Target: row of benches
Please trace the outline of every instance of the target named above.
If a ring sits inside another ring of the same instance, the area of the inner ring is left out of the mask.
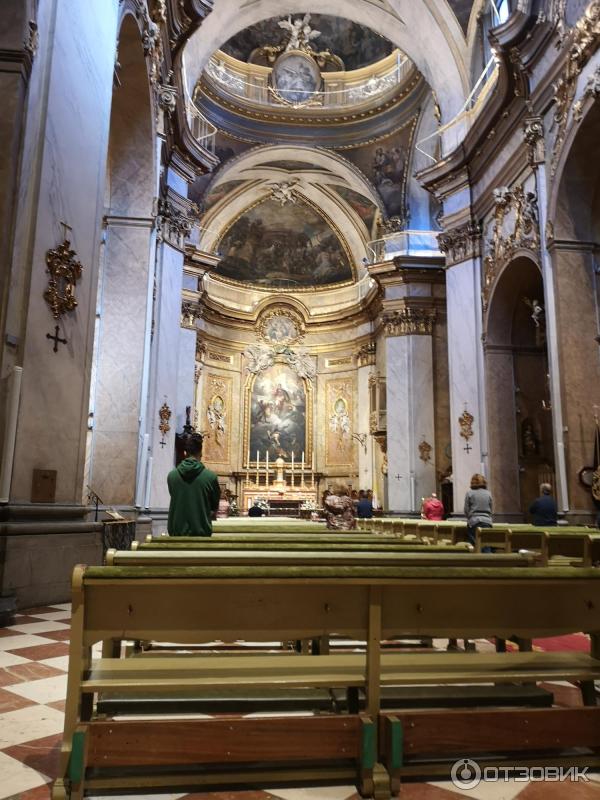
[[[364,543],[358,534],[326,534],[321,531],[271,540],[267,532],[248,542],[247,533],[218,534],[211,539],[162,539],[147,541],[131,552],[109,552],[109,567],[76,568],[73,579],[73,618],[61,775],[53,789],[54,800],[82,797],[84,791],[228,785],[263,786],[269,781],[356,781],[364,796],[387,797],[398,791],[401,776],[424,770],[422,759],[434,756],[439,762],[426,770],[447,769],[451,759],[474,755],[474,748],[500,759],[511,749],[538,763],[535,750],[600,746],[600,709],[515,709],[389,712],[381,700],[388,686],[527,683],[560,679],[587,683],[600,678],[600,570],[532,566],[532,555],[468,553],[463,545],[423,545],[383,534]],[[174,718],[161,711],[162,703],[178,698],[184,703],[216,693],[263,692],[274,689],[290,692],[307,690],[365,696],[364,710],[348,700],[349,712],[285,718]],[[404,653],[386,651],[381,642],[401,632],[421,637],[517,637],[521,640],[578,632],[591,633],[591,653]],[[267,642],[326,638],[333,632],[367,642],[364,651],[308,656],[283,650],[268,654],[231,649],[227,654],[183,653],[181,649],[216,640]],[[123,703],[134,698],[150,698],[155,719],[101,718],[99,704],[112,696]],[[179,643],[177,648],[120,658],[123,640]],[[92,646],[102,641],[104,658],[92,658]],[[579,757],[580,764],[599,764],[597,757]]]

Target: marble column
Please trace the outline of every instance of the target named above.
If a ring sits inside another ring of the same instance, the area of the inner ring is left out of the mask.
[[[385,315],[386,347],[388,494],[389,512],[402,514],[418,512],[422,498],[436,489],[434,410],[433,350],[432,339],[435,310],[430,308],[408,306]]]
[[[185,314],[180,328],[179,345],[178,383],[177,388],[177,405],[175,417],[177,431],[180,433],[186,421],[186,408],[190,406],[190,415],[191,423],[194,423],[194,409],[196,389],[195,379],[196,361],[196,336],[197,332],[193,311]]]

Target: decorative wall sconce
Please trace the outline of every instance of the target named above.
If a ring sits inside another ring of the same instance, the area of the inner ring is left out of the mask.
[[[83,268],[81,264],[75,257],[76,253],[71,247],[66,232],[72,228],[62,221],[61,224],[65,230],[65,239],[57,248],[48,250],[46,254],[47,271],[50,276],[47,289],[43,292],[43,296],[49,307],[53,317],[57,321],[67,312],[75,309],[78,304],[74,294],[76,284],[82,274]],[[67,344],[67,339],[59,336],[59,324],[56,324],[54,334],[46,333],[46,338],[54,342],[53,352],[57,352],[59,343]]]
[[[169,421],[172,415],[171,409],[165,401],[159,410],[159,418],[160,420],[158,428],[162,435],[162,439],[159,443],[163,449],[166,444],[165,436],[170,430],[170,426]]]

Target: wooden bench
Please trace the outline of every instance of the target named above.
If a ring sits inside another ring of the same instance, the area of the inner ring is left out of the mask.
[[[282,539],[250,541],[235,538],[173,537],[168,539],[141,543],[133,543],[132,549],[157,550],[193,549],[236,550],[245,550],[256,552],[271,550],[301,551],[312,551],[317,549],[321,551],[336,551],[345,550],[357,552],[401,552],[450,553],[469,552],[467,545],[431,545],[417,541],[401,541],[394,539],[385,542],[379,539],[372,542],[361,542],[314,539],[305,540],[297,539],[290,541],[287,536],[283,542]]]
[[[600,678],[600,571],[587,569],[522,568],[272,567],[144,567],[76,567],[73,579],[73,610],[65,726],[60,775],[53,792],[54,799],[83,797],[83,792],[154,787],[179,787],[248,784],[269,780],[346,781],[354,776],[363,794],[389,798],[405,769],[415,769],[408,744],[398,750],[398,727],[380,712],[380,687],[389,685],[473,683],[555,680],[586,681]],[[193,693],[228,684],[252,687],[259,685],[359,688],[367,695],[365,715],[345,714],[308,718],[214,720],[210,719],[104,720],[94,718],[95,696],[110,690],[159,696]],[[367,643],[366,653],[306,657],[299,655],[204,657],[92,659],[91,648],[95,643],[114,638],[188,642],[246,639],[267,641],[318,637],[333,629]],[[557,636],[581,630],[592,634],[591,653],[389,654],[381,650],[380,641],[397,630],[429,635],[483,637],[492,632],[505,638]],[[549,729],[560,729],[559,746],[598,746],[600,709],[585,708],[579,718],[569,709],[549,709]],[[486,748],[506,748],[506,725],[512,725],[511,750],[526,750],[533,746],[526,727],[531,711],[498,710],[484,740]],[[479,742],[465,726],[451,741],[463,755],[474,756]],[[416,712],[426,722],[428,712]]]

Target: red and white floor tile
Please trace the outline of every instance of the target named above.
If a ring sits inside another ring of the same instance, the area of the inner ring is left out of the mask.
[[[13,626],[0,629],[0,800],[48,800],[52,781],[56,775],[62,734],[69,636],[70,604],[61,604],[22,611],[17,617]],[[526,784],[513,782],[483,783],[473,790],[457,790],[450,781],[432,782],[404,782],[400,800],[456,800],[463,798],[478,800],[600,800],[600,774],[594,774],[590,782],[565,783],[535,782]],[[358,796],[352,786],[323,788],[271,788],[267,791],[224,791],[209,793],[151,795],[154,800],[178,800],[184,798],[203,800],[357,800]],[[576,689],[567,685],[552,685],[557,705],[579,704],[579,694]],[[478,642],[479,650],[491,646],[484,642]],[[126,800],[113,795],[111,800]]]

